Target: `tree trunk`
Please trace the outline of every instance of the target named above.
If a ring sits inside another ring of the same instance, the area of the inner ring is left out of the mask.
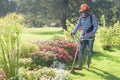
[[[62,28],[66,30],[67,30],[66,21],[66,15],[63,15],[61,19]]]

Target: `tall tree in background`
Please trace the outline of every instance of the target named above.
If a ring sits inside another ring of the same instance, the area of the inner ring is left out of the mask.
[[[120,21],[120,0],[113,0],[113,7],[109,10],[114,13],[112,13],[113,15],[113,16],[111,20],[112,21],[116,22],[119,21]]]
[[[33,25],[36,25],[36,23],[40,24],[41,23],[45,23],[45,22],[47,23],[48,22],[43,20],[46,19],[50,21],[51,21],[51,19],[59,20],[61,22],[63,29],[66,29],[67,31],[66,20],[67,19],[73,21],[77,19],[78,19],[79,15],[80,16],[78,12],[80,6],[83,2],[88,3],[88,4],[90,7],[90,11],[95,14],[97,18],[99,23],[100,23],[101,16],[103,15],[105,16],[106,24],[106,25],[110,25],[115,23],[118,20],[120,20],[120,15],[119,17],[120,12],[119,7],[120,9],[119,3],[120,5],[120,0],[16,0],[18,5],[18,11],[24,14],[25,14],[26,21],[27,20],[28,20],[32,21]]]
[[[66,21],[66,19],[70,19],[68,20],[75,19],[77,17],[78,19],[79,13],[79,8],[82,3],[89,3],[87,4],[92,3],[92,0],[48,0],[51,2],[50,9],[51,7],[50,11],[52,15],[52,17],[54,17],[60,20],[62,25],[63,29],[67,30]]]
[[[9,0],[0,0],[0,16],[5,16],[3,15],[7,14],[8,10]]]
[[[7,13],[16,11],[16,8],[17,6],[15,2],[11,0],[0,0],[0,17],[3,16],[5,16]]]
[[[56,15],[56,17],[60,17],[59,20],[60,18],[62,25],[63,23],[63,28],[66,29],[67,27],[65,25],[65,20],[68,19],[73,19],[74,17],[74,20],[76,16],[79,16],[78,12],[79,8],[82,3],[86,3],[88,4],[90,8],[90,12],[91,12],[96,15],[97,19],[98,19],[98,23],[101,24],[100,20],[102,15],[106,16],[105,17],[106,24],[107,26],[112,25],[119,20],[120,22],[120,15],[119,17],[120,13],[120,5],[119,7],[120,3],[120,0],[50,0],[52,1],[52,5],[50,6],[52,6],[52,10],[51,12],[55,13],[52,15]]]
[[[70,19],[76,17],[74,16],[78,15],[78,13],[79,7],[77,7],[81,5],[80,4],[84,1],[82,0],[22,0],[18,1],[18,6],[19,12],[21,12],[25,14],[27,18],[28,16],[29,20],[34,20],[31,22],[35,23],[33,22],[36,21],[38,19],[46,18],[55,19],[59,20],[61,22],[63,29],[67,30],[66,21],[66,19]],[[88,1],[86,0],[85,0],[86,2]]]
[[[108,25],[112,25],[119,20],[120,22],[120,15],[119,17],[120,13],[120,9],[119,11],[120,5],[119,7],[120,1],[120,0],[95,0],[97,1],[92,4],[90,4],[91,10],[96,16],[100,24],[100,22],[101,16],[104,15],[105,16],[106,24],[106,25],[110,26]]]
[[[23,13],[25,16],[26,21],[31,22],[32,22],[33,25],[36,26],[37,22],[41,21],[42,23],[43,18],[47,18],[48,14],[47,15],[48,11],[47,13],[48,5],[47,7],[45,2],[47,1],[41,0],[20,0],[18,1],[17,2],[18,8],[18,12],[21,13]]]

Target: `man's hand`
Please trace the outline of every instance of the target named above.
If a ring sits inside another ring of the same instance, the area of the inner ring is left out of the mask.
[[[91,37],[95,37],[95,34],[94,31],[91,35]]]

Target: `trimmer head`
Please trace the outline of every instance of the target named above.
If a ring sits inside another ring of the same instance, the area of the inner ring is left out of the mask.
[[[68,68],[70,69],[73,70],[71,69],[76,70],[82,70],[82,68],[74,66],[73,68],[72,66]]]
[[[75,72],[73,68],[72,70],[71,68],[70,73],[75,74]]]
[[[82,68],[76,67],[70,67],[71,71],[70,69],[70,73],[75,74],[75,70],[82,70]]]

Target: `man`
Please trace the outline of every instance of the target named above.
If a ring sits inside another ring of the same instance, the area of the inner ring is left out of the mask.
[[[80,37],[81,43],[80,50],[78,55],[78,59],[79,65],[78,64],[79,69],[82,69],[82,63],[84,51],[85,47],[87,46],[88,49],[87,62],[86,68],[89,68],[90,66],[92,51],[93,45],[95,34],[98,28],[98,27],[95,15],[89,13],[89,6],[88,5],[84,3],[85,4],[82,4],[80,8],[81,16],[78,20],[78,22],[76,26],[73,31],[72,30],[71,36],[74,36],[79,29],[81,29],[80,33]]]

